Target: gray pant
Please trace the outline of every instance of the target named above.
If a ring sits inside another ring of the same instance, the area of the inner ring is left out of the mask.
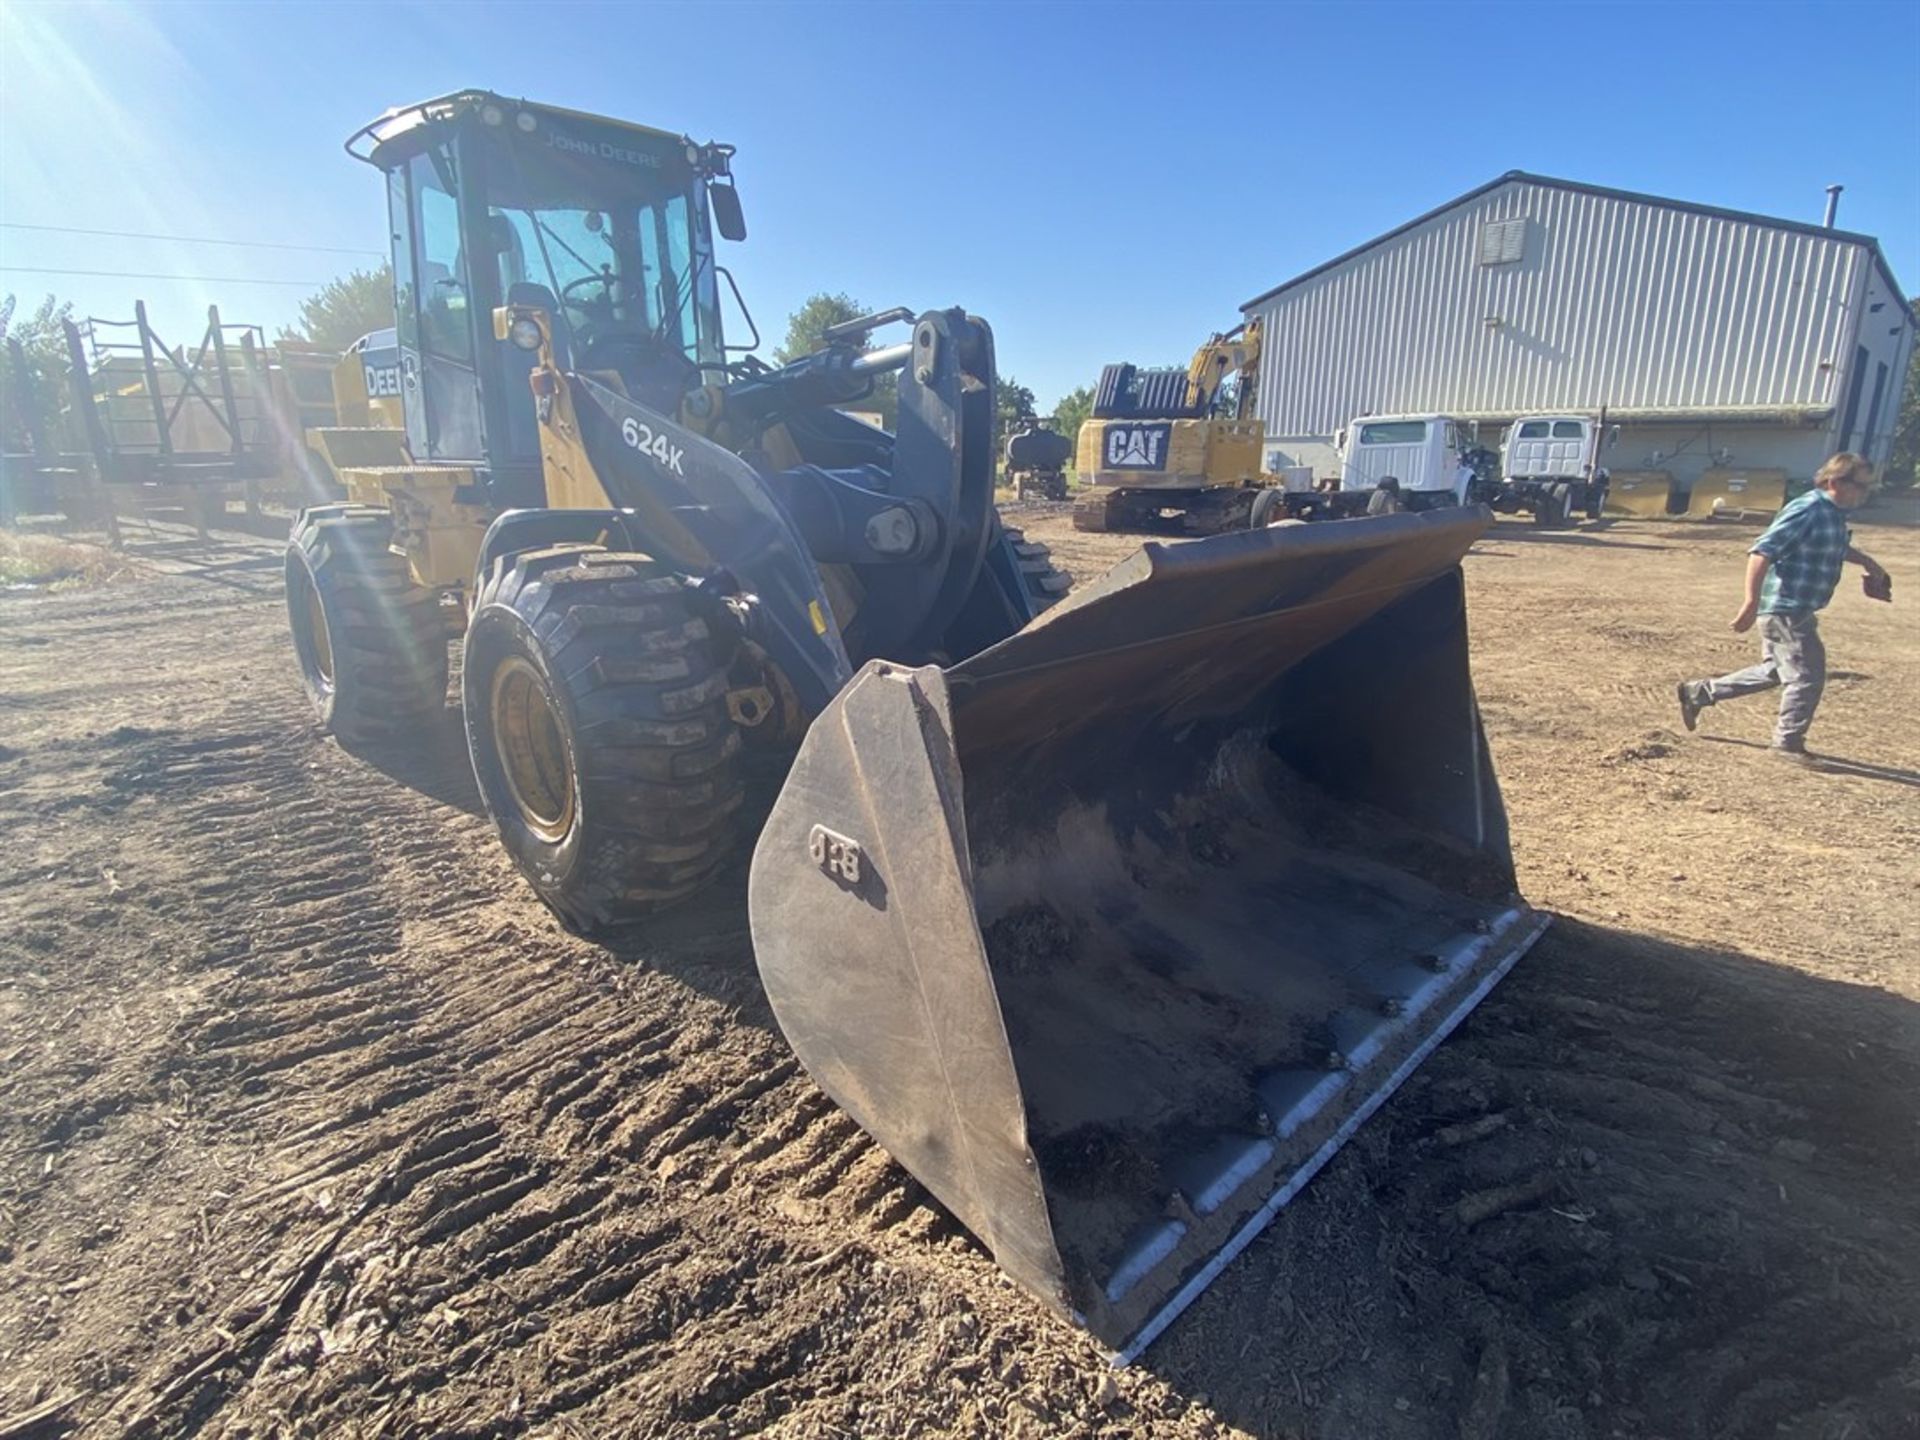
[[[1758,617],[1764,652],[1760,663],[1717,678],[1697,682],[1694,693],[1701,703],[1710,704],[1783,686],[1774,744],[1795,745],[1802,743],[1823,692],[1826,675],[1826,656],[1814,613],[1800,614],[1766,614]]]

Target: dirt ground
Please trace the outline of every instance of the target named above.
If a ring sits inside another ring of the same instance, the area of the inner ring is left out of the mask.
[[[1136,1367],[1122,1372],[1013,1289],[972,1241],[798,1072],[758,992],[738,885],[613,950],[564,935],[517,881],[480,813],[455,718],[408,752],[352,754],[315,732],[295,684],[273,540],[132,530],[139,576],[85,591],[0,596],[0,1436],[815,1436],[1694,1437],[1896,1437],[1920,1434],[1920,631],[1920,531],[1861,527],[1860,539],[1895,571],[1901,606],[1870,606],[1852,579],[1825,622],[1835,675],[1812,739],[1827,759],[1801,770],[1766,754],[1766,702],[1709,711],[1697,736],[1680,731],[1672,682],[1744,663],[1752,643],[1726,632],[1749,528],[1628,523],[1549,535],[1506,521],[1467,560],[1477,676],[1528,897],[1563,917],[1511,977]],[[1135,543],[1076,533],[1044,506],[1021,518],[1081,580]]]

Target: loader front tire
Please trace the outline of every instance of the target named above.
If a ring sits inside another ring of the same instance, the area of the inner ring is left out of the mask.
[[[435,593],[415,584],[405,560],[391,551],[391,512],[377,507],[339,504],[305,509],[296,521],[286,555],[286,598],[297,663],[321,727],[347,741],[376,741],[402,738],[428,729],[444,709],[448,679],[448,644]]]
[[[477,782],[503,843],[540,898],[569,929],[589,934],[633,922],[689,896],[714,878],[736,847],[734,813],[741,803],[740,738],[726,703],[735,636],[721,602],[701,598],[689,581],[648,556],[560,546],[498,560],[480,588],[464,647],[463,694],[468,742]]]

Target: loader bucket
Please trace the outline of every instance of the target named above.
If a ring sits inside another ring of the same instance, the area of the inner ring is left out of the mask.
[[[1180,546],[1151,544],[1011,638],[948,670],[869,663],[812,725],[754,852],[749,901],[756,958],[778,1023],[814,1079],[989,1247],[1004,1270],[1129,1361],[1182,1310],[1503,975],[1545,925],[1517,898],[1503,815],[1470,684],[1460,558],[1491,517],[1478,508],[1243,532]]]
[[[1674,479],[1669,471],[1641,471],[1637,472],[1614,472],[1605,495],[1604,514],[1645,519],[1664,519],[1670,513]]]

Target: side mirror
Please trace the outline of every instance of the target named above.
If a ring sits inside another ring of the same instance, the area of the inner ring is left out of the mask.
[[[1618,425],[1612,425],[1606,430],[1604,445],[1609,448],[1619,441],[1622,428]]]
[[[736,188],[731,185],[709,184],[708,191],[710,204],[717,229],[722,238],[735,242],[746,239],[746,228],[740,199]]]

